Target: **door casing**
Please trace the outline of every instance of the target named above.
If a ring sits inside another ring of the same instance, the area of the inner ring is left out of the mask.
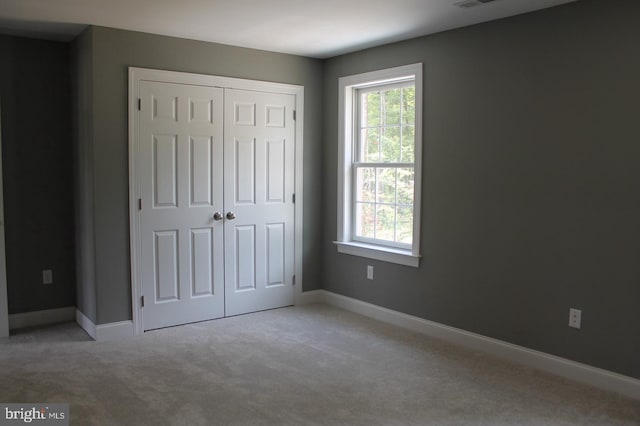
[[[138,201],[140,197],[139,180],[137,168],[138,160],[138,110],[139,88],[141,81],[153,81],[214,87],[288,94],[295,96],[296,123],[295,128],[295,175],[294,240],[294,268],[295,274],[294,303],[299,303],[302,293],[303,273],[302,268],[303,214],[303,141],[304,103],[304,90],[303,86],[198,74],[130,67],[129,72],[129,201],[130,227],[131,279],[132,303],[132,318],[135,335],[143,334],[144,330],[141,301],[142,287],[140,260],[140,226],[138,210]]]

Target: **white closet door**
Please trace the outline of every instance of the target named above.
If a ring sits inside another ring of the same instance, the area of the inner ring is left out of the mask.
[[[295,100],[293,95],[226,89],[225,94],[224,166],[225,244],[225,312],[226,316],[285,306],[293,304],[294,244],[294,206],[293,202],[294,182],[295,123],[293,119]]]
[[[224,317],[224,283],[223,220],[214,221],[214,212],[223,210],[223,89],[182,84],[141,81],[140,86],[141,109],[139,116],[138,170],[142,203],[140,232],[142,293],[144,298],[143,321],[145,330],[186,323]]]

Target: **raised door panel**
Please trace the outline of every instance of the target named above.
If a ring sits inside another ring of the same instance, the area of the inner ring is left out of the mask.
[[[214,150],[213,143],[213,138],[208,136],[192,136],[190,139],[190,160],[189,164],[190,168],[190,206],[200,206],[213,207],[213,189],[216,184],[213,180],[213,154]]]
[[[235,149],[233,154],[235,158],[235,163],[234,167],[236,172],[233,180],[225,190],[235,192],[235,205],[251,205],[255,204],[255,199],[256,153],[256,140],[252,138],[249,139],[234,140]]]
[[[152,158],[153,178],[153,204],[154,208],[177,207],[178,203],[178,135],[167,135],[155,134],[153,137],[153,154]]]
[[[266,254],[267,278],[266,285],[268,287],[285,285],[285,223],[271,223],[266,225]]]
[[[235,258],[235,273],[235,291],[246,291],[255,290],[256,286],[256,237],[255,226],[252,225],[234,226],[235,236],[235,250],[233,254]]]
[[[266,175],[266,198],[265,202],[270,203],[285,203],[285,173],[286,153],[285,149],[286,145],[286,140],[266,140],[266,162],[267,166]]]
[[[191,297],[197,297],[210,296],[214,294],[212,261],[215,255],[213,247],[212,232],[211,228],[204,228],[200,229],[191,229],[191,280],[192,284],[191,291]]]
[[[178,252],[178,230],[164,231],[154,232],[154,260],[155,272],[154,276],[155,286],[155,302],[158,303],[162,302],[175,301],[180,299],[179,291],[178,268],[179,257]]]

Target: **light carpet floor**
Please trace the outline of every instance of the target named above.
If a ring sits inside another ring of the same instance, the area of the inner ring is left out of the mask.
[[[69,402],[73,425],[564,425],[640,425],[640,402],[510,363],[396,327],[324,305],[286,308],[154,331],[115,342],[93,342],[77,325],[70,323],[20,332],[0,342],[0,402]]]

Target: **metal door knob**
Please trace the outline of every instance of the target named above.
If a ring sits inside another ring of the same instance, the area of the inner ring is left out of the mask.
[[[230,220],[234,220],[236,217],[235,213],[231,211],[230,211],[226,214],[226,218]]]
[[[215,221],[219,221],[223,219],[223,217],[221,213],[220,212],[216,212],[213,214],[213,218]]]

